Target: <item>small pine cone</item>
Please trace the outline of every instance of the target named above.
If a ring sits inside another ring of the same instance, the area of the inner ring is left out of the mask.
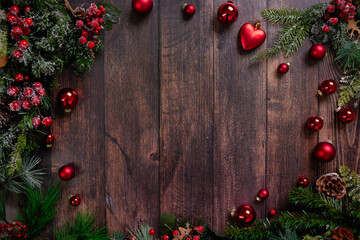
[[[0,128],[4,127],[10,121],[13,116],[13,114],[9,106],[9,103],[12,101],[4,97],[0,102]]]
[[[354,234],[348,229],[343,227],[339,227],[333,231],[333,235],[331,237],[332,240],[354,240]]]
[[[76,18],[81,19],[85,19],[86,17],[86,13],[84,9],[79,7],[77,7],[75,8],[73,13]]]
[[[320,193],[324,193],[329,197],[334,197],[335,199],[339,199],[343,197],[346,193],[346,184],[344,180],[336,173],[329,173],[320,177],[316,182],[317,189]]]

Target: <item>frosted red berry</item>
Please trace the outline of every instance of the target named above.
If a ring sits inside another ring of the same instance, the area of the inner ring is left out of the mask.
[[[39,82],[35,82],[33,85],[34,89],[37,90],[42,88],[44,86]]]
[[[29,44],[27,40],[21,40],[19,43],[19,48],[22,50],[26,50],[29,46]]]
[[[204,227],[200,225],[196,227],[196,230],[198,233],[202,233],[204,231]]]
[[[10,12],[15,15],[17,15],[21,12],[20,11],[18,7],[14,5],[14,7],[13,5],[10,9]]]
[[[23,82],[24,81],[24,77],[23,74],[19,73],[17,74],[16,74],[14,78],[15,80],[15,81],[19,82]]]
[[[25,6],[27,7],[24,7],[24,11],[27,13],[30,13],[31,12],[31,8],[29,6]]]
[[[82,28],[84,26],[84,22],[82,20],[78,20],[76,21],[76,25],[78,28]]]
[[[40,97],[36,96],[34,97],[32,97],[31,101],[32,105],[37,106],[41,103],[41,101]]]
[[[89,41],[87,44],[87,46],[90,50],[91,49],[95,48],[95,43],[93,41]]]
[[[7,91],[7,93],[8,95],[13,97],[18,95],[19,93],[19,89],[16,87],[10,87]]]
[[[12,32],[11,32],[13,36],[19,37],[20,36],[23,34],[23,31],[21,27],[17,26],[15,26],[14,28],[13,26]]]
[[[79,39],[79,41],[81,44],[85,44],[87,42],[87,38],[85,36],[81,36]]]
[[[335,25],[338,23],[338,18],[334,17],[335,18],[330,18],[329,20],[330,24]]]
[[[9,106],[11,111],[20,111],[21,109],[21,105],[19,101],[14,101],[10,103]]]
[[[34,92],[32,88],[25,88],[23,94],[24,92],[24,96],[27,97],[31,97],[32,96]]]
[[[173,233],[174,238],[175,237],[179,235],[180,234],[178,230],[174,230]]]
[[[153,228],[149,230],[149,234],[151,235],[155,235],[155,228],[154,230]]]
[[[14,50],[13,55],[14,58],[18,60],[22,58],[23,57],[23,53],[19,50]]]
[[[45,117],[42,122],[42,124],[46,127],[47,127],[51,126],[52,122],[52,119],[49,117]]]
[[[326,25],[322,27],[322,31],[325,32],[329,32],[330,31],[330,27]]]
[[[327,7],[327,11],[330,13],[331,13],[335,12],[335,8],[336,9],[334,5],[330,5]]]
[[[22,107],[24,110],[29,110],[31,107],[31,103],[29,101],[25,100],[24,102],[23,100]]]
[[[33,127],[34,127],[36,128],[40,126],[41,122],[40,118],[39,117],[35,117],[32,119],[32,123]]]
[[[37,90],[36,93],[39,97],[43,97],[47,94],[46,93],[45,89],[41,88]]]
[[[17,17],[13,15],[9,15],[8,17],[7,15],[7,19],[9,23],[13,25],[17,24]]]
[[[169,240],[169,236],[167,235],[163,235],[162,238],[162,240]]]
[[[29,18],[26,18],[24,21],[24,25],[25,27],[29,27],[29,28],[33,26],[33,20]]]
[[[23,35],[26,36],[30,35],[31,31],[28,27],[24,27],[23,30]]]
[[[200,240],[200,237],[198,235],[194,235],[192,239],[195,240]]]

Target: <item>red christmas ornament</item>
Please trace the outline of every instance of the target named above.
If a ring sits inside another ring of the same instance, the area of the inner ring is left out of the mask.
[[[152,10],[153,6],[153,0],[132,0],[132,6],[135,12],[139,14],[145,14],[149,13]]]
[[[81,202],[81,198],[78,196],[71,196],[69,199],[71,205],[75,207],[79,206]]]
[[[288,72],[289,70],[289,64],[283,63],[279,65],[277,70],[279,74],[284,74]]]
[[[314,44],[310,49],[309,53],[312,58],[319,60],[324,58],[326,54],[326,49],[323,45],[319,44]]]
[[[319,89],[319,92],[318,92],[320,96],[325,95],[330,95],[336,92],[337,88],[337,82],[331,79],[327,79],[322,82]]]
[[[256,218],[256,213],[254,208],[249,205],[240,205],[236,210],[234,216],[235,216],[235,220],[241,224],[246,227],[250,226],[255,220]]]
[[[155,229],[151,228],[149,231],[150,236],[151,235],[155,235]]]
[[[266,33],[261,29],[259,29],[261,24],[257,23],[254,27],[251,23],[246,23],[241,27],[240,31],[240,35],[242,46],[244,50],[250,50],[257,47],[263,43],[265,41],[266,37]]]
[[[194,6],[190,4],[184,4],[183,9],[185,14],[190,17],[191,16],[193,16],[195,14],[196,10],[195,6]]]
[[[51,148],[53,145],[55,138],[54,139],[54,135],[55,134],[51,133],[47,135],[46,138],[46,146],[47,148]]]
[[[266,189],[260,189],[257,195],[256,200],[258,201],[265,200],[267,197],[268,199],[269,193]]]
[[[306,177],[300,177],[297,182],[299,186],[306,187],[308,186],[310,182],[308,178]]]
[[[271,209],[269,212],[269,213],[271,216],[275,216],[276,214],[276,210],[275,209]]]
[[[335,158],[336,154],[336,150],[334,146],[331,143],[327,142],[320,142],[322,143],[318,143],[313,152],[315,159],[321,162],[329,162],[333,160]]]
[[[323,118],[322,118],[318,116],[313,116],[308,119],[307,124],[308,128],[312,130],[318,131],[322,129],[324,123],[323,122]]]
[[[61,90],[60,90],[57,97],[58,101],[60,105],[64,110],[65,112],[69,113],[76,105],[78,101],[78,96],[77,92],[73,89],[69,88],[65,88]]]
[[[339,120],[344,123],[350,123],[354,121],[355,117],[355,113],[352,109],[348,108],[344,108],[340,110],[338,114]]]
[[[218,17],[218,18],[221,23],[230,24],[236,21],[238,17],[238,10],[236,6],[231,1],[227,1],[229,2],[222,4],[219,8],[217,13]]]
[[[65,181],[71,180],[75,175],[75,168],[73,166],[69,165],[65,165],[63,166],[59,169],[58,174],[61,179]]]

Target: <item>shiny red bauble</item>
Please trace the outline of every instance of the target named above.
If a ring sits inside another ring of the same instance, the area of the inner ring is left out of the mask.
[[[322,118],[318,116],[313,116],[309,118],[307,122],[307,127],[312,130],[318,131],[322,129],[323,125],[324,125],[323,118]]]
[[[153,236],[154,234],[155,236],[155,229],[151,228],[149,231],[149,234]]]
[[[185,14],[190,17],[191,16],[195,14],[196,10],[195,6],[194,6],[190,4],[185,4],[183,8]]]
[[[221,23],[230,24],[236,21],[239,15],[237,7],[231,1],[227,1],[229,2],[222,4],[219,8],[217,13],[218,19]]]
[[[75,207],[79,206],[81,202],[81,198],[78,196],[71,196],[69,199],[71,205]]]
[[[250,226],[255,220],[256,218],[256,214],[255,210],[252,206],[248,205],[240,205],[236,210],[234,215],[237,222],[246,227]]]
[[[257,196],[256,200],[259,201],[263,200],[267,198],[268,198],[269,194],[268,190],[264,189],[260,189],[257,195]]]
[[[132,0],[132,6],[135,12],[139,14],[145,14],[149,13],[152,10],[153,6],[153,0]]]
[[[311,57],[318,60],[323,59],[326,55],[326,49],[323,45],[319,44],[314,44],[310,49],[309,53]]]
[[[336,154],[336,150],[332,143],[326,142],[320,142],[322,143],[318,143],[314,150],[313,154],[315,159],[321,162],[328,162],[332,161],[335,158]]]
[[[298,185],[303,187],[307,187],[308,186],[310,182],[308,178],[306,177],[300,177],[297,182]]]
[[[269,213],[271,216],[275,216],[276,214],[276,210],[275,209],[271,209],[269,212]]]
[[[71,180],[75,175],[75,168],[71,165],[65,165],[63,166],[59,169],[58,174],[60,178],[61,179],[65,181]]]
[[[45,140],[46,144],[47,149],[48,148],[51,148],[53,145],[55,138],[53,133],[51,133],[47,135]]]
[[[241,27],[240,32],[240,37],[243,49],[246,50],[250,50],[255,48],[259,46],[265,41],[266,37],[266,33],[261,29],[259,29],[260,25],[258,22],[255,26],[249,23],[246,23]]]
[[[277,70],[279,74],[284,74],[288,72],[289,70],[289,64],[283,63],[279,65]]]
[[[330,95],[336,92],[337,88],[337,82],[331,79],[327,79],[322,82],[319,89],[320,90],[319,95],[323,95],[322,94],[326,95]]]
[[[350,123],[354,121],[355,117],[355,113],[352,109],[348,108],[344,108],[340,110],[338,114],[339,120],[344,123]]]
[[[71,112],[72,109],[77,105],[78,99],[78,94],[76,91],[76,90],[69,88],[65,88],[61,90],[60,90],[57,96],[57,98],[58,102],[65,112]]]

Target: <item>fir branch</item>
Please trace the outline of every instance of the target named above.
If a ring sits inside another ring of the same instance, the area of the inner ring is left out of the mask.
[[[337,57],[334,59],[345,72],[356,70],[360,70],[360,45],[358,41],[354,41],[350,41],[343,45],[337,52]]]
[[[136,228],[132,229],[128,229],[129,234],[133,237],[138,240],[157,240],[157,238],[155,238],[151,235],[149,234],[149,230],[152,228],[147,224],[143,224]]]
[[[345,105],[349,102],[350,102],[352,98],[360,99],[360,72],[357,72],[357,73],[343,77],[343,82],[348,82],[348,84],[340,87],[341,92],[340,93],[339,95],[338,106],[341,107]]]
[[[288,8],[280,8],[278,9],[266,9],[261,11],[261,14],[263,18],[270,22],[274,24],[282,24],[280,25],[292,24],[298,21],[300,17],[301,13],[298,9],[294,8],[286,9]]]
[[[45,193],[42,192],[40,188],[30,188],[27,193],[26,198],[21,201],[22,211],[18,213],[18,220],[27,226],[27,232],[30,239],[35,238],[46,226],[48,224],[56,217],[55,208],[58,199],[60,195],[60,189],[58,185],[54,185],[56,186],[49,187]]]
[[[300,211],[302,212],[292,212],[294,213],[286,212],[282,212],[279,217],[278,221],[282,226],[286,226],[290,228],[290,229],[299,230],[304,230],[324,228],[327,229],[331,229],[336,228],[337,224],[333,222],[331,218],[325,213],[321,212],[313,213],[309,213],[305,211]]]
[[[256,220],[253,225],[254,226],[248,227],[237,227],[239,226],[229,224],[226,228],[225,232],[230,238],[231,239],[236,240],[249,239],[254,240],[258,240],[269,239],[269,237],[271,233],[270,229],[270,225],[271,225],[269,220]]]
[[[339,169],[340,175],[346,183],[347,192],[349,196],[350,197],[351,197],[353,201],[358,202],[360,202],[360,177],[355,171],[351,171],[347,166],[342,165]]]
[[[93,214],[89,213],[77,213],[76,218],[73,222],[66,225],[55,230],[54,235],[55,240],[62,240],[77,239],[88,240],[97,239],[95,240],[109,239],[109,236],[107,235],[107,231],[106,227],[99,226],[97,219]]]
[[[329,4],[330,3],[325,2],[324,3],[320,3],[313,5],[309,7],[304,11],[302,12],[301,17],[301,21],[305,22],[312,25],[313,24],[319,20],[320,17],[321,19],[324,15]]]
[[[286,228],[275,231],[277,232],[272,232],[269,239],[272,240],[299,240],[299,237],[296,232],[288,227],[284,227]]]

